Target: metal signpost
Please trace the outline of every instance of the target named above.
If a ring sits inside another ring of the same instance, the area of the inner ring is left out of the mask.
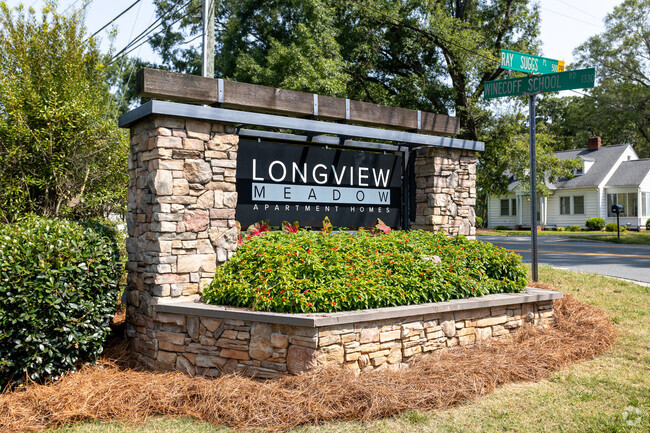
[[[565,62],[502,49],[501,54],[501,68],[529,73],[529,76],[493,81],[485,81],[484,86],[484,98],[488,99],[507,96],[529,95],[530,170],[531,231],[531,254],[532,276],[533,281],[538,281],[537,217],[536,175],[535,120],[535,98],[538,93],[595,87],[595,69],[591,68],[563,72]]]
[[[611,211],[616,214],[617,220],[617,238],[620,239],[620,213],[624,212],[624,206],[622,205],[617,205],[615,204],[611,206]]]

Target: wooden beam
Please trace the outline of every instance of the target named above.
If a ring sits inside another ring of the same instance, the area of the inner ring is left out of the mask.
[[[218,91],[217,80],[210,78],[184,74],[148,68],[144,68],[137,72],[137,82],[136,91],[139,96],[149,98],[210,105],[218,102]]]
[[[457,135],[460,130],[459,120],[451,116],[426,112],[420,112],[420,121],[418,126],[418,111],[351,100],[290,90],[225,80],[221,80],[223,89],[219,89],[220,80],[160,70],[146,68],[139,71],[137,77],[137,91],[139,96],[167,100],[208,105],[219,103],[225,108],[234,108],[260,112],[285,114],[295,116],[340,121],[353,124],[383,126],[389,128],[416,131],[422,133],[434,133],[448,135]]]

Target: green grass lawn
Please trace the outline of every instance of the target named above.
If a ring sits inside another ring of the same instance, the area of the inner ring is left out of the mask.
[[[396,417],[366,422],[340,422],[294,429],[293,433],[358,432],[608,432],[650,432],[650,303],[650,288],[601,276],[540,267],[540,281],[551,285],[561,291],[607,311],[620,334],[618,342],[603,355],[554,373],[546,380],[536,383],[516,383],[501,387],[491,394],[451,409],[429,412],[408,412]],[[77,433],[141,433],[186,432],[190,433],[229,432],[233,430],[187,419],[153,418],[142,426],[131,426],[118,423],[81,423],[62,430]],[[630,415],[625,419],[626,408],[633,408],[626,412]]]
[[[504,230],[482,229],[477,229],[477,236],[530,236],[531,232],[530,230]],[[584,231],[578,232],[545,230],[547,231],[537,231],[538,235],[543,236],[568,236],[577,235],[581,236],[586,235],[600,235],[604,232],[596,231]]]
[[[629,244],[633,244],[650,245],[650,231],[633,232],[621,233],[619,240],[616,232],[586,231],[579,232],[563,231],[539,231],[538,236],[567,236],[572,238],[596,240],[606,242]],[[477,230],[477,236],[530,236],[531,231],[513,230],[500,230],[481,229]]]
[[[635,232],[621,233],[619,238],[616,233],[589,234],[585,235],[575,236],[575,238],[596,240],[606,242],[626,244],[633,244],[650,245],[650,231],[643,231],[641,232]]]

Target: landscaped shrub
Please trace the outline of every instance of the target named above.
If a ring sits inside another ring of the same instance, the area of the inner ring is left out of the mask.
[[[383,235],[374,235],[364,231],[354,234],[341,232],[332,234],[301,231],[296,233],[271,232],[262,237],[254,237],[239,246],[237,253],[227,262],[218,268],[213,281],[203,292],[204,300],[208,303],[252,308],[256,310],[294,313],[343,311],[431,302],[506,292],[519,292],[526,284],[526,272],[519,255],[484,242],[468,240],[461,236],[448,239],[445,235],[421,231],[396,231]]]
[[[485,226],[483,218],[479,216],[476,216],[476,227],[479,228],[484,228]]]
[[[511,230],[506,226],[500,225],[495,227],[495,230]]]
[[[605,228],[606,223],[604,219],[599,217],[592,217],[588,219],[587,218],[585,225],[588,230],[593,231],[600,231],[604,228]]]
[[[650,218],[648,219],[647,220],[645,226],[646,226],[646,230],[650,230]]]
[[[610,222],[605,226],[605,230],[608,232],[617,232],[617,223],[613,222]],[[620,226],[620,232],[627,232],[627,228],[625,226],[621,225]]]
[[[573,225],[567,228],[568,231],[576,232],[581,231],[581,227],[578,225]]]
[[[564,232],[566,230],[565,227],[559,226],[557,228],[558,233],[559,232]]]
[[[21,381],[25,379],[38,380],[56,376],[82,361],[95,358],[102,352],[104,341],[109,331],[109,325],[116,308],[119,280],[123,269],[113,231],[96,223],[83,224],[62,220],[28,219],[18,223],[0,226],[0,336],[0,388],[12,380]]]

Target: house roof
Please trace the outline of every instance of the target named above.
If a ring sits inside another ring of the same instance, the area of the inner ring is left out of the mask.
[[[604,179],[629,145],[627,144],[621,144],[617,145],[603,146],[596,150],[582,149],[577,149],[553,152],[559,159],[574,159],[579,158],[593,163],[586,173],[569,178],[561,179],[552,184],[547,182],[547,186],[552,190],[574,188],[583,188],[596,187],[601,184]],[[520,184],[520,180],[513,180],[509,182],[508,191],[512,193]],[[634,179],[640,178],[642,181],[644,177],[640,174],[636,174]],[[607,186],[623,186],[621,185],[611,185],[611,179]],[[622,182],[629,182],[625,178]]]
[[[641,159],[637,160],[625,161],[621,163],[619,167],[606,184],[607,187],[626,186],[638,186],[647,177],[650,172],[650,159]]]
[[[619,145],[603,146],[596,150],[582,149],[578,149],[554,152],[556,156],[561,159],[572,159],[579,158],[593,161],[593,163],[586,173],[567,179],[562,179],[549,186],[551,189],[568,188],[580,188],[595,187],[600,184],[628,146],[628,144],[621,144]]]

